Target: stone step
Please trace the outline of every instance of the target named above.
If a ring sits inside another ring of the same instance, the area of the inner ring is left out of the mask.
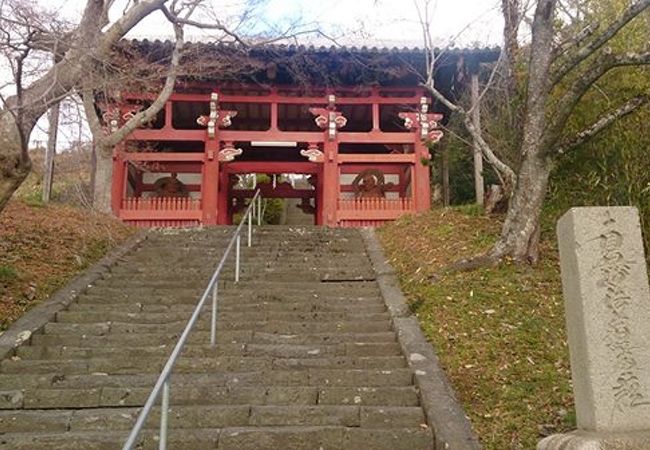
[[[271,279],[265,280],[248,280],[242,279],[239,283],[235,283],[234,279],[220,279],[219,286],[228,289],[235,289],[239,292],[249,294],[260,292],[275,292],[289,295],[293,292],[298,293],[311,293],[316,294],[335,293],[348,293],[352,291],[357,295],[363,295],[369,293],[379,294],[379,289],[373,280],[363,281],[356,281],[346,278],[344,283],[330,282],[319,283],[320,280],[306,281],[298,278],[293,281]],[[157,290],[167,290],[175,292],[186,293],[185,291],[194,291],[203,292],[208,282],[207,277],[204,283],[179,280],[172,280],[161,278],[146,280],[133,280],[125,279],[118,282],[110,278],[97,280],[86,292],[101,290],[103,294],[116,294],[125,290],[152,294]]]
[[[382,369],[389,370],[407,367],[403,356],[376,357],[345,357],[317,358],[228,357],[212,357],[208,358],[192,357],[180,357],[175,367],[175,373],[184,373],[214,371],[256,371],[273,369],[288,370],[303,370],[312,368],[333,369]],[[17,359],[3,360],[0,364],[0,372],[8,374],[38,373],[75,374],[104,373],[111,374],[130,374],[160,372],[165,361],[165,357],[123,357],[115,358],[67,359],[46,360]]]
[[[182,356],[207,358],[218,356],[234,356],[238,357],[247,356],[267,356],[285,358],[303,358],[333,356],[399,356],[402,352],[398,343],[352,343],[339,344],[298,345],[292,344],[220,344],[214,348],[208,345],[188,345],[183,349]],[[97,347],[52,346],[22,346],[17,349],[16,356],[23,360],[30,359],[75,359],[117,357],[123,356],[128,358],[138,356],[147,357],[151,356],[158,357],[169,356],[174,345],[168,344],[159,346]]]
[[[326,303],[318,301],[308,301],[281,303],[277,302],[271,303],[257,303],[239,304],[235,301],[229,301],[226,305],[220,297],[219,308],[219,313],[246,314],[254,312],[274,313],[293,312],[305,313],[312,312],[336,313],[377,314],[387,311],[385,305],[379,300],[372,300],[368,305],[361,305],[359,301],[353,301],[348,304],[339,302],[335,303]],[[196,306],[190,303],[184,304],[147,304],[128,302],[119,304],[119,310],[124,313],[183,313],[189,317]],[[105,303],[95,303],[86,297],[70,305],[67,311],[78,312],[113,312],[116,308],[115,304]]]
[[[346,387],[337,387],[264,385],[260,386],[240,385],[220,386],[172,383],[171,404],[183,406],[214,405],[224,406],[235,405],[268,405],[295,406],[299,405],[356,406],[364,405],[377,406],[416,407],[420,404],[414,386]],[[0,402],[0,410],[77,409],[111,407],[142,406],[150,395],[152,387],[104,387],[90,388],[71,388],[65,389],[29,388],[3,391],[2,397],[12,397]],[[5,413],[0,412],[0,434],[2,433],[1,420]]]
[[[352,265],[348,268],[344,267],[320,267],[286,266],[281,265],[273,266],[266,263],[254,264],[245,261],[240,268],[240,280],[244,281],[262,279],[272,281],[284,280],[293,281],[300,280],[300,282],[309,281],[315,282],[333,280],[349,280],[353,281],[374,280],[376,275],[370,270],[359,270],[357,265]],[[103,284],[108,281],[114,282],[121,285],[162,283],[162,281],[173,281],[188,286],[195,284],[206,284],[213,272],[212,270],[192,271],[174,271],[168,264],[164,269],[152,270],[148,267],[145,273],[133,273],[127,268],[120,272],[114,272],[103,277],[98,284]],[[235,269],[228,267],[221,272],[221,278],[227,280],[234,279]]]
[[[332,427],[302,426],[300,427],[248,427],[217,429],[213,428],[172,430],[168,436],[168,447],[177,450],[215,449],[220,450],[358,450],[365,447],[374,450],[433,450],[433,442],[431,430],[424,428],[395,428],[386,430],[360,427]],[[9,433],[0,437],[0,449],[23,450],[32,450],[36,448],[43,450],[113,450],[121,447],[128,434],[127,430],[108,431],[59,432],[39,433]],[[158,449],[157,431],[150,429],[144,431],[137,448],[143,450]]]
[[[115,430],[130,430],[140,410],[136,408],[92,408],[73,411],[62,411],[58,410],[50,411],[43,410],[23,411],[0,411],[0,433],[10,433],[36,431],[46,432]],[[169,428],[223,428],[231,426],[245,426],[250,425],[251,405],[234,405],[230,406],[216,405],[198,405],[194,406],[174,405],[169,411]],[[146,423],[146,428],[154,428],[159,426],[160,408],[155,408]],[[320,407],[334,412],[335,408]]]
[[[236,312],[218,309],[218,319],[222,321],[233,322],[253,321],[258,322],[280,321],[295,322],[305,322],[314,321],[325,322],[358,320],[377,321],[388,320],[391,316],[386,312],[370,314],[366,313],[358,314],[351,312]],[[56,321],[60,323],[98,323],[102,321],[149,324],[160,324],[171,323],[188,320],[192,312],[166,312],[162,313],[107,311],[100,312],[86,311],[77,312],[73,311],[63,311],[56,314]],[[203,318],[207,320],[209,311],[204,311]]]
[[[405,387],[413,385],[413,376],[409,369],[380,370],[376,369],[322,369],[319,368],[299,371],[277,370],[238,372],[225,371],[205,374],[179,373],[173,375],[172,385],[176,387],[181,386],[229,387],[254,386],[331,387]],[[22,402],[20,394],[12,401],[16,393],[26,389],[71,389],[122,388],[126,389],[141,388],[151,388],[159,375],[155,373],[128,375],[109,375],[104,373],[63,375],[54,373],[36,374],[0,374],[0,384],[3,390],[0,396],[3,400],[3,408],[11,408],[13,404]]]
[[[223,429],[219,438],[218,450],[305,450],[309,449],[328,450],[357,450],[365,448],[375,450],[433,450],[433,442],[431,430],[424,428],[407,428],[382,430],[358,427],[252,427],[241,429]]]
[[[310,307],[317,306],[327,306],[346,307],[357,306],[361,307],[378,306],[385,306],[383,300],[377,295],[351,296],[335,295],[331,293],[321,293],[297,292],[287,296],[276,295],[268,293],[260,294],[255,294],[249,291],[240,291],[236,292],[219,289],[219,305],[246,308],[255,308],[276,305],[282,308],[286,305],[299,303]],[[116,290],[104,296],[98,288],[81,295],[75,303],[80,304],[94,304],[120,305],[128,304],[132,307],[141,305],[145,308],[157,306],[166,307],[176,305],[191,305],[195,307],[204,291],[193,290],[185,292],[164,291]]]
[[[270,333],[290,334],[309,333],[363,333],[382,332],[391,331],[392,327],[391,322],[387,319],[359,322],[352,321],[306,322],[276,320],[272,321],[231,322],[220,318],[217,323],[217,330],[253,330]],[[77,334],[102,336],[110,334],[119,334],[126,333],[130,334],[171,333],[182,331],[186,325],[187,320],[161,324],[124,322],[63,323],[59,322],[51,322],[45,325],[44,334]],[[209,330],[211,326],[208,315],[204,314],[203,318],[196,323],[194,330],[199,331]]]
[[[255,343],[298,344],[340,343],[345,342],[368,343],[395,342],[396,338],[394,332],[354,333],[312,333],[290,334],[272,333],[250,330],[218,330],[217,339],[217,344]],[[180,331],[176,333],[149,333],[120,335],[119,334],[99,336],[95,335],[65,334],[36,334],[31,337],[31,345],[44,346],[61,345],[83,347],[101,347],[122,346],[155,345],[175,344],[180,335]],[[193,331],[188,338],[188,344],[208,344],[210,337],[210,333],[206,331]]]

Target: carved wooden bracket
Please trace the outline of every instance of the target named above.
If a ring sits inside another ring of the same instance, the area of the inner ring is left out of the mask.
[[[122,114],[122,118],[125,122],[131,119],[138,113],[143,109],[143,106],[135,106],[128,110],[127,110]]]
[[[316,116],[315,121],[316,125],[320,128],[328,131],[328,138],[331,140],[335,140],[337,131],[338,130],[346,126],[347,122],[347,118],[344,117],[342,112],[335,111],[335,103],[336,97],[333,95],[328,95],[328,108],[318,107],[309,108],[310,113]]]
[[[310,143],[308,148],[300,151],[300,154],[305,157],[311,162],[316,162],[320,163],[324,162],[324,153],[319,149],[317,144]]]
[[[420,103],[420,112],[405,112],[399,113],[399,117],[404,121],[404,127],[409,130],[420,132],[420,138],[425,141],[434,143],[440,141],[444,135],[444,133],[436,128],[439,128],[438,122],[443,119],[443,114],[433,113],[428,113],[429,106],[425,97],[422,97]]]
[[[102,118],[105,124],[104,128],[104,132],[107,134],[113,133],[118,131],[119,127],[120,117],[120,110],[116,108],[111,108],[102,113]]]
[[[218,158],[220,162],[229,162],[234,160],[235,158],[243,153],[243,150],[240,148],[235,148],[232,142],[226,142],[224,147],[219,151]]]
[[[207,127],[208,131],[208,138],[215,138],[217,128],[226,128],[232,125],[232,119],[237,116],[238,112],[234,110],[219,110],[218,103],[219,98],[218,93],[212,93],[210,103],[210,111],[209,115],[203,115],[198,117],[196,121],[199,125]]]

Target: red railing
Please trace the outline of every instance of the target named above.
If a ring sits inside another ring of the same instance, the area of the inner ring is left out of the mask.
[[[127,198],[122,201],[122,210],[137,211],[147,210],[162,211],[176,211],[199,210],[201,209],[201,200],[187,197],[158,197],[154,198]]]
[[[387,221],[394,220],[405,214],[410,213],[415,211],[415,206],[413,200],[409,198],[390,199],[382,198],[359,198],[355,199],[339,199],[338,206],[337,218],[340,224],[351,227],[353,222],[359,222],[357,226],[366,226],[371,223],[379,224]]]
[[[191,226],[200,224],[203,216],[201,200],[184,197],[163,197],[161,198],[128,198],[123,200],[120,209],[119,216],[122,220],[140,227],[173,226]]]

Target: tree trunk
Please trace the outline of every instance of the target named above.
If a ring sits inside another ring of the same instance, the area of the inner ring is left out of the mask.
[[[502,230],[500,238],[489,253],[488,258],[494,262],[508,256],[519,262],[535,263],[537,259],[537,252],[539,237],[538,229],[541,212],[546,193],[552,162],[547,156],[545,144],[546,110],[548,96],[547,83],[552,59],[554,12],[558,0],[538,0],[532,27],[531,53],[529,63],[529,76],[527,90],[526,112],[523,125],[523,136],[520,152],[523,158],[514,192]]]
[[[60,106],[60,102],[51,107],[48,118],[49,125],[48,134],[48,138],[45,156],[44,169],[43,184],[42,199],[44,203],[48,203],[50,201],[53,182],[54,170],[54,162],[56,151],[58,132]]]
[[[518,180],[518,184],[511,201],[503,226],[500,239],[490,252],[490,257],[494,259],[500,259],[506,256],[512,257],[515,261],[533,264],[537,262],[538,256],[539,230],[539,221],[543,204],[546,194],[549,176],[552,166],[551,160],[545,157],[531,157],[525,159],[522,165]]]
[[[0,115],[0,211],[2,211],[15,191],[29,174],[31,168],[31,164],[24,140],[15,122],[15,118],[10,112],[2,112]]]
[[[112,213],[111,205],[112,175],[113,164],[112,155],[112,149],[106,149],[101,146],[97,145],[93,149],[95,156],[95,164],[93,180],[94,184],[92,188],[93,194],[93,209],[101,212]]]
[[[483,158],[482,151],[479,145],[474,138],[473,143],[474,179],[476,204],[483,206],[484,204],[484,195],[485,197],[483,170]],[[479,133],[481,132],[481,114],[480,107],[479,78],[478,73],[473,73],[471,77],[472,120]]]

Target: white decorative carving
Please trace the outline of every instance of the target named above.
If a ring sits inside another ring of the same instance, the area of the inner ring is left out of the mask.
[[[235,158],[243,153],[243,150],[240,148],[236,148],[232,146],[228,146],[219,151],[219,161],[225,162],[229,162],[234,160]]]
[[[324,153],[317,148],[313,147],[309,147],[308,149],[304,149],[300,151],[300,154],[304,157],[309,158],[307,159],[311,162],[322,162],[324,158]]]

